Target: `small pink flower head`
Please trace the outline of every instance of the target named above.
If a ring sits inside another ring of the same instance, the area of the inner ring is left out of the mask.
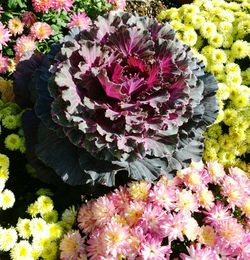
[[[227,243],[225,243],[225,241],[219,237],[217,237],[216,242],[216,243],[213,247],[216,252],[221,256],[221,259],[236,259],[232,256],[235,256],[235,249]]]
[[[10,36],[11,36],[10,32],[1,22],[0,20],[0,50],[2,50],[2,46],[7,46],[7,42],[10,40]]]
[[[61,250],[60,259],[63,260],[74,259],[78,259],[78,256],[82,255],[85,253],[84,238],[82,238],[79,232],[80,231],[71,231],[65,235],[61,241],[60,246],[60,252]]]
[[[79,13],[79,12],[76,14],[72,14],[70,18],[70,22],[68,23],[68,27],[71,29],[77,27],[78,27],[83,30],[88,30],[89,26],[90,26],[91,20],[86,14],[87,13]]]
[[[238,223],[236,219],[232,218],[225,220],[220,223],[217,228],[217,231],[220,238],[231,246],[234,247],[238,247],[239,244],[243,241],[245,234],[245,232],[241,224]]]
[[[22,15],[22,21],[27,28],[28,26],[28,28],[32,26],[36,21],[36,16],[33,12],[25,11]]]
[[[113,192],[108,195],[108,198],[112,201],[116,208],[118,213],[124,210],[129,204],[131,200],[128,192],[126,187],[120,186],[119,188],[114,190],[114,192]]]
[[[248,197],[244,198],[240,206],[240,207],[247,217],[250,219],[250,196],[246,196]]]
[[[211,179],[206,170],[206,169],[203,168],[201,169],[197,167],[191,166],[190,167],[182,170],[177,173],[177,174],[183,181],[183,182],[186,186],[187,187],[193,191],[196,191],[202,187],[207,186],[207,185],[211,180]]]
[[[177,191],[177,199],[176,206],[178,210],[189,212],[193,212],[197,210],[199,206],[198,203],[197,197],[189,190],[185,190],[185,189],[181,191]]]
[[[53,0],[32,0],[32,4],[35,11],[36,12],[41,12],[45,13],[48,12],[49,9],[53,7]]]
[[[206,247],[204,247],[202,248],[201,244],[197,243],[194,247],[194,245],[192,245],[188,248],[187,249],[189,255],[187,255],[183,253],[180,254],[182,260],[197,260],[195,259],[204,260],[218,260],[220,259],[219,255],[217,255],[215,251],[210,248]]]
[[[209,188],[205,187],[197,191],[197,196],[199,203],[199,205],[203,207],[208,210],[213,206],[214,206],[214,201],[215,199],[213,194],[212,191],[211,191],[207,189]]]
[[[154,205],[150,203],[149,203],[144,210],[144,212],[139,223],[141,223],[139,225],[143,228],[144,232],[145,233],[149,233],[153,236],[156,236],[162,239],[163,239],[165,235],[164,232],[164,225],[166,221],[166,213],[161,206]]]
[[[163,207],[168,211],[174,209],[176,200],[176,192],[177,188],[174,188],[170,186],[169,187],[162,183],[156,184],[150,192],[149,197],[149,201],[153,202],[153,203]]]
[[[223,182],[221,186],[222,186],[221,194],[227,198],[227,202],[228,201],[230,206],[234,209],[236,205],[240,207],[241,204],[244,199],[247,195],[236,180],[230,176],[228,175],[226,175]]]
[[[162,241],[155,238],[149,236],[149,237],[141,246],[140,256],[141,258],[139,259],[148,260],[162,260],[169,259],[170,253],[171,255],[171,250],[170,246],[162,246],[161,243]]]
[[[147,201],[149,194],[151,186],[151,184],[143,180],[144,181],[134,181],[129,183],[128,186],[128,190],[129,194],[132,198],[133,199],[139,201],[139,200],[146,201]]]
[[[11,34],[15,36],[19,34],[19,35],[22,34],[24,28],[24,24],[22,22],[18,17],[15,17],[11,19],[8,22],[8,27],[11,33]]]
[[[167,214],[164,225],[162,225],[162,227],[164,231],[164,236],[169,238],[168,239],[169,243],[176,239],[180,239],[182,241],[184,240],[183,233],[184,226],[185,226],[187,222],[187,218],[191,217],[190,216],[189,214],[183,214],[183,212],[178,212],[176,215],[175,213],[171,214],[172,213]]]
[[[223,179],[226,174],[222,165],[215,161],[213,162],[208,162],[207,165],[208,174],[209,174],[211,178],[213,183],[217,184],[221,183]]]
[[[146,237],[144,233],[142,228],[139,226],[134,227],[136,228],[131,228],[129,233],[130,233],[128,240],[129,244],[129,246],[127,250],[127,255],[130,257],[127,259],[136,259],[136,255],[137,257],[138,255],[139,250],[140,252],[141,246],[146,240]]]
[[[63,10],[67,11],[71,11],[69,10],[71,9],[73,5],[73,1],[71,0],[53,0],[53,7],[51,7],[55,10],[65,9]]]
[[[215,205],[208,211],[204,211],[204,212],[206,216],[204,220],[206,224],[207,223],[216,228],[222,221],[226,220],[231,218],[231,212],[229,209],[229,207],[225,207],[223,203],[217,201]]]
[[[36,48],[36,43],[33,38],[29,36],[24,36],[24,35],[17,39],[16,44],[14,47],[15,52],[15,59],[17,63],[19,62],[21,58],[25,53],[34,51]]]
[[[249,196],[250,196],[250,181],[245,172],[240,169],[236,167],[232,167],[234,168],[229,168],[229,172],[231,177],[237,182],[243,192]]]
[[[53,31],[50,25],[46,23],[42,22],[37,22],[33,24],[30,30],[32,37],[33,37],[39,40],[39,41],[47,39],[51,35]]]
[[[0,54],[0,74],[3,74],[7,72],[8,68],[9,64],[10,66],[10,62],[8,58],[8,57],[3,56],[1,52]]]
[[[110,199],[106,196],[102,196],[104,197],[99,197],[98,199],[94,201],[92,205],[92,210],[91,208],[95,221],[96,219],[96,225],[100,227],[105,226],[117,212],[113,203],[113,201],[109,200]]]
[[[102,240],[101,239],[102,233],[102,229],[95,229],[90,235],[89,239],[88,239],[86,248],[87,254],[90,260],[100,259],[104,259],[105,254]]]
[[[96,221],[94,218],[94,216],[92,210],[92,202],[88,202],[87,204],[83,204],[80,209],[78,213],[78,215],[77,220],[79,224],[78,225],[81,230],[85,233],[87,234],[91,232],[95,229],[96,225]]]
[[[247,232],[249,233],[245,234],[243,241],[241,242],[238,248],[237,253],[237,260],[241,260],[250,259],[250,232]]]
[[[103,246],[105,253],[108,257],[110,255],[113,257],[118,258],[119,255],[125,255],[126,253],[126,249],[127,249],[129,245],[128,240],[129,237],[128,228],[121,225],[113,221],[110,221],[110,222],[106,224],[105,228],[104,228],[100,239],[102,240]]]
[[[126,220],[126,221],[130,227],[136,225],[138,225],[137,224],[139,220],[142,216],[145,209],[145,202],[141,201],[134,201],[129,204],[128,203],[122,214]]]
[[[114,10],[121,10],[125,8],[126,4],[126,0],[108,0],[109,3],[112,4]]]

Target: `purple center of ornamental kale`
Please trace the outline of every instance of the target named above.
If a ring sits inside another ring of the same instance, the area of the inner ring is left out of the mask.
[[[37,73],[37,97],[35,101],[35,109],[36,115],[47,127],[46,131],[54,131],[58,137],[65,139],[69,147],[77,148],[77,156],[87,161],[86,156],[98,161],[99,165],[103,162],[127,170],[130,177],[137,179],[143,178],[152,179],[185,166],[192,160],[201,160],[203,141],[202,133],[216,118],[218,109],[215,97],[217,86],[213,75],[204,73],[204,65],[194,58],[189,48],[176,39],[174,30],[167,24],[160,24],[152,18],[136,16],[128,13],[111,13],[103,17],[99,17],[88,30],[66,37],[56,52],[51,54],[47,58],[47,64],[40,66]],[[40,138],[36,147],[36,152],[43,163],[48,164],[45,154],[46,147]],[[85,173],[95,175],[95,180],[99,179],[97,170],[86,170],[80,158],[81,168]],[[50,161],[49,166],[59,174],[54,163]],[[47,110],[41,109],[42,104],[47,104]],[[114,174],[114,170],[110,170],[109,174]],[[50,90],[45,94],[44,89]]]

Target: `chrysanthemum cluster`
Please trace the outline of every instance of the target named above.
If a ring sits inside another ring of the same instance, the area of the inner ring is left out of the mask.
[[[9,159],[6,155],[2,154],[0,154],[0,210],[5,210],[10,208],[13,207],[13,206],[15,202],[15,197],[13,193],[13,192],[8,189],[5,189],[5,185],[7,181],[9,178]],[[1,241],[1,236],[0,235],[0,239]],[[0,246],[0,251],[1,249],[1,245]],[[1,231],[0,233],[1,235]]]
[[[58,10],[63,9],[67,11],[69,11],[73,6],[73,1],[71,0],[32,0],[33,7],[36,12],[41,12],[45,13],[49,11],[49,9],[54,10]]]
[[[196,0],[193,4],[185,5],[178,9],[174,8],[162,12],[158,19],[167,19],[171,21],[170,24],[176,29],[178,37],[184,42],[190,46],[197,57],[205,63],[207,71],[212,72],[215,76],[219,84],[218,98],[220,106],[220,111],[216,123],[208,129],[206,134],[204,159],[208,161],[217,160],[225,166],[237,165],[249,173],[250,169],[249,161],[246,159],[250,152],[250,89],[248,88],[250,81],[250,67],[246,68],[249,63],[250,48],[250,44],[247,39],[250,32],[250,16],[248,12],[249,4],[247,1],[227,2],[223,0],[216,0],[210,1],[200,0]]]
[[[12,260],[33,260],[40,259],[49,260],[58,259],[58,244],[64,233],[70,231],[76,219],[76,211],[73,207],[65,210],[61,217],[61,220],[58,220],[58,213],[54,208],[53,200],[47,195],[40,195],[37,200],[28,207],[27,212],[30,216],[26,218],[19,218],[16,227],[7,228],[0,227],[0,251],[9,252],[10,256]],[[0,163],[2,158],[0,154]]]
[[[250,233],[250,182],[244,172],[238,168],[231,168],[225,171],[222,165],[217,162],[211,162],[206,164],[200,163],[192,163],[190,167],[180,171],[173,180],[169,180],[164,177],[154,185],[142,181],[129,183],[128,186],[121,186],[113,192],[82,205],[78,214],[78,223],[80,231],[85,237],[81,236],[79,231],[71,232],[64,236],[60,245],[62,259],[93,259],[168,259],[171,254],[178,255],[183,259],[219,259],[219,256],[229,259],[250,259],[249,245]],[[179,247],[175,248],[177,243]]]
[[[20,127],[21,127],[21,119],[22,111],[19,106],[15,103],[9,102],[5,103],[4,104],[2,100],[0,100],[0,125],[2,129],[2,133],[1,134],[4,141],[4,144],[7,149],[11,151],[19,151],[22,153],[26,152],[25,151],[25,140],[23,134],[23,132]],[[2,90],[0,85],[0,92]],[[0,84],[2,82],[0,78]]]
[[[14,1],[3,8],[1,6],[1,13],[4,13],[1,18],[0,27],[0,74],[4,74],[11,75],[15,69],[16,64],[28,53],[37,49],[45,53],[49,52],[52,44],[63,38],[63,34],[69,29],[77,27],[83,30],[88,28],[91,22],[89,15],[93,18],[94,17],[110,10],[123,10],[127,2],[124,0],[90,0],[84,1],[74,0],[32,0],[32,6],[27,8],[26,4],[21,4],[20,16],[10,8],[20,4]]]

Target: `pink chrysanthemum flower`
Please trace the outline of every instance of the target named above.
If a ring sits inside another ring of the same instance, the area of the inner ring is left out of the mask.
[[[40,41],[49,38],[53,31],[50,25],[46,23],[42,22],[37,22],[33,24],[30,30],[31,36],[39,40]]]
[[[138,256],[138,252],[140,251],[142,244],[146,241],[146,237],[144,233],[142,228],[140,226],[136,226],[135,228],[130,229],[130,235],[128,239],[129,245],[128,249],[127,250],[127,255],[130,257],[127,259],[136,259],[136,256]]]
[[[213,247],[215,244],[217,236],[215,231],[214,228],[208,225],[203,225],[200,229],[198,236],[198,242],[207,246]]]
[[[167,186],[161,183],[158,183],[160,184],[154,186],[149,195],[149,200],[155,204],[156,204],[163,207],[168,211],[174,209],[176,200],[176,192],[178,188],[174,188],[170,186]]]
[[[55,10],[64,9],[66,11],[70,11],[70,9],[71,9],[73,5],[73,1],[71,0],[53,0],[53,7],[51,7]]]
[[[17,34],[21,35],[24,29],[24,25],[21,20],[17,17],[15,17],[11,19],[8,22],[8,27],[12,35],[16,36]]]
[[[134,181],[128,184],[128,186],[127,191],[128,189],[129,195],[133,198],[131,199],[138,200],[147,201],[149,194],[151,186],[151,184],[145,181]]]
[[[211,191],[207,189],[209,188],[205,187],[197,191],[197,196],[199,203],[199,205],[203,207],[208,210],[212,207],[214,206],[214,201],[215,199],[213,194],[212,191]]]
[[[182,260],[216,260],[220,259],[219,255],[213,250],[207,247],[201,247],[201,244],[197,243],[196,246],[192,245],[188,248],[187,249],[189,255],[187,255],[183,253],[180,254]]]
[[[36,16],[33,12],[25,11],[22,15],[22,22],[25,23],[23,24],[29,28],[30,27],[36,22]]]
[[[16,62],[20,62],[19,61],[24,54],[28,52],[34,51],[36,48],[36,43],[33,38],[29,36],[24,36],[24,35],[17,39],[16,44],[14,47],[15,53],[15,58]]]
[[[90,260],[102,259],[106,259],[104,258],[105,254],[103,244],[101,239],[100,239],[102,234],[102,230],[101,229],[97,229],[92,233],[91,233],[89,238],[87,242],[86,250],[87,252],[87,256],[88,256]]]
[[[166,211],[164,211],[162,207],[155,205],[154,205],[150,203],[146,207],[139,223],[139,227],[140,225],[143,229],[145,234],[149,232],[152,236],[156,236],[162,239],[164,238],[165,234],[165,224],[164,226],[166,219]]]
[[[0,54],[0,74],[3,74],[7,72],[8,68],[9,64],[10,66],[10,62],[8,58],[8,57],[3,56],[1,52]]]
[[[234,248],[232,247],[227,243],[225,243],[225,241],[219,237],[217,237],[216,242],[216,243],[213,247],[213,248],[216,252],[218,254],[221,256],[221,259],[226,259],[224,260],[231,259],[236,259],[234,258],[233,257],[238,254],[236,253]]]
[[[200,228],[197,221],[192,217],[190,216],[187,220],[183,228],[183,233],[188,239],[188,240],[192,241],[196,240],[199,234],[200,230]]]
[[[127,227],[125,227],[120,224],[113,222],[115,221],[109,221],[111,222],[107,223],[99,239],[102,240],[103,245],[106,256],[110,256],[118,258],[120,254],[121,255],[125,255],[126,253],[126,249],[127,249],[129,245],[128,241],[129,235]]]
[[[236,167],[232,168],[229,168],[229,172],[231,177],[237,182],[243,192],[249,196],[250,196],[250,181],[245,172],[240,169]]]
[[[124,187],[120,186],[117,190],[116,188],[115,191],[108,195],[108,197],[113,203],[114,204],[117,211],[118,212],[120,212],[124,210],[127,206],[130,203],[131,199],[128,192],[126,187]]]
[[[80,209],[78,213],[78,215],[77,220],[79,224],[78,225],[81,230],[88,234],[94,230],[96,226],[96,221],[93,214],[92,209],[92,202],[88,202],[87,204],[83,204]]]
[[[231,218],[231,213],[229,209],[229,207],[225,207],[223,203],[217,201],[215,205],[208,211],[204,211],[204,212],[206,216],[204,219],[205,223],[207,223],[214,227],[216,227],[223,221]]]
[[[61,260],[76,259],[82,254],[82,255],[85,253],[84,238],[82,238],[79,232],[80,231],[73,231],[68,233],[63,237],[63,238],[60,244],[60,249],[61,253],[60,254],[60,258]]]
[[[239,245],[236,251],[237,251],[237,260],[241,260],[250,259],[250,232],[247,232],[249,233],[245,235],[243,240]]]
[[[68,27],[71,29],[77,27],[78,27],[83,30],[87,30],[89,28],[91,21],[91,20],[87,15],[86,13],[79,13],[79,12],[76,14],[72,14],[70,18],[70,22],[68,23]]]
[[[230,176],[226,175],[223,182],[221,186],[222,187],[221,194],[226,197],[229,204],[234,210],[235,206],[240,206],[243,200],[246,196],[247,195],[235,179]]]
[[[242,201],[240,206],[242,210],[249,219],[250,217],[250,196],[247,196],[247,197],[242,200],[244,201]]]
[[[176,195],[177,195],[176,209],[183,211],[189,212],[193,212],[198,209],[199,206],[198,203],[196,196],[189,190],[183,190],[181,191],[177,191]]]
[[[220,223],[217,228],[217,231],[220,238],[231,246],[233,247],[237,247],[243,240],[245,235],[245,232],[241,224],[238,223],[236,219],[232,218],[225,220]]]
[[[162,246],[161,244],[161,240],[160,240],[150,237],[146,242],[142,243],[140,254],[141,259],[140,257],[139,259],[150,260],[163,260],[168,259],[171,253],[171,249],[170,246]]]
[[[113,203],[107,196],[102,196],[104,197],[99,197],[98,199],[94,201],[92,205],[92,209],[93,215],[96,221],[96,225],[100,227],[104,225],[111,220],[112,217],[117,213],[115,207]]]
[[[0,23],[0,50],[2,50],[2,46],[7,46],[7,42],[9,41],[11,35],[9,30],[1,23],[1,20]]]
[[[208,162],[207,165],[208,174],[209,174],[211,178],[213,183],[218,184],[220,184],[223,180],[223,179],[226,174],[224,170],[223,166],[216,161],[212,162]]]
[[[49,9],[53,7],[53,0],[32,0],[32,4],[35,11],[36,12],[41,12],[45,13],[48,12]]]
[[[109,3],[112,4],[114,10],[121,10],[125,8],[126,4],[126,0],[108,0]]]
[[[162,225],[162,227],[164,230],[164,235],[169,238],[168,239],[169,243],[176,239],[180,239],[182,241],[184,240],[183,235],[183,233],[182,233],[188,217],[190,217],[189,213],[184,215],[183,212],[178,212],[176,215],[175,213],[171,214],[172,213],[167,214],[164,225]]]
[[[146,206],[145,202],[141,201],[134,201],[129,204],[128,203],[122,214],[126,220],[126,221],[130,227],[136,225],[138,225],[137,224],[139,220],[142,216]]]
[[[211,179],[206,170],[205,168],[201,169],[190,166],[190,167],[177,172],[178,177],[182,179],[185,186],[192,190],[192,191],[196,191],[202,187],[207,186],[207,185],[211,180]]]

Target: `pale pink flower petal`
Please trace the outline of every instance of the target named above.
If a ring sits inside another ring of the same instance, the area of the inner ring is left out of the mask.
[[[68,27],[71,29],[77,27],[83,30],[87,30],[88,29],[91,22],[91,20],[87,15],[86,13],[79,13],[79,12],[76,14],[71,15],[70,20],[69,24],[68,22]]]

